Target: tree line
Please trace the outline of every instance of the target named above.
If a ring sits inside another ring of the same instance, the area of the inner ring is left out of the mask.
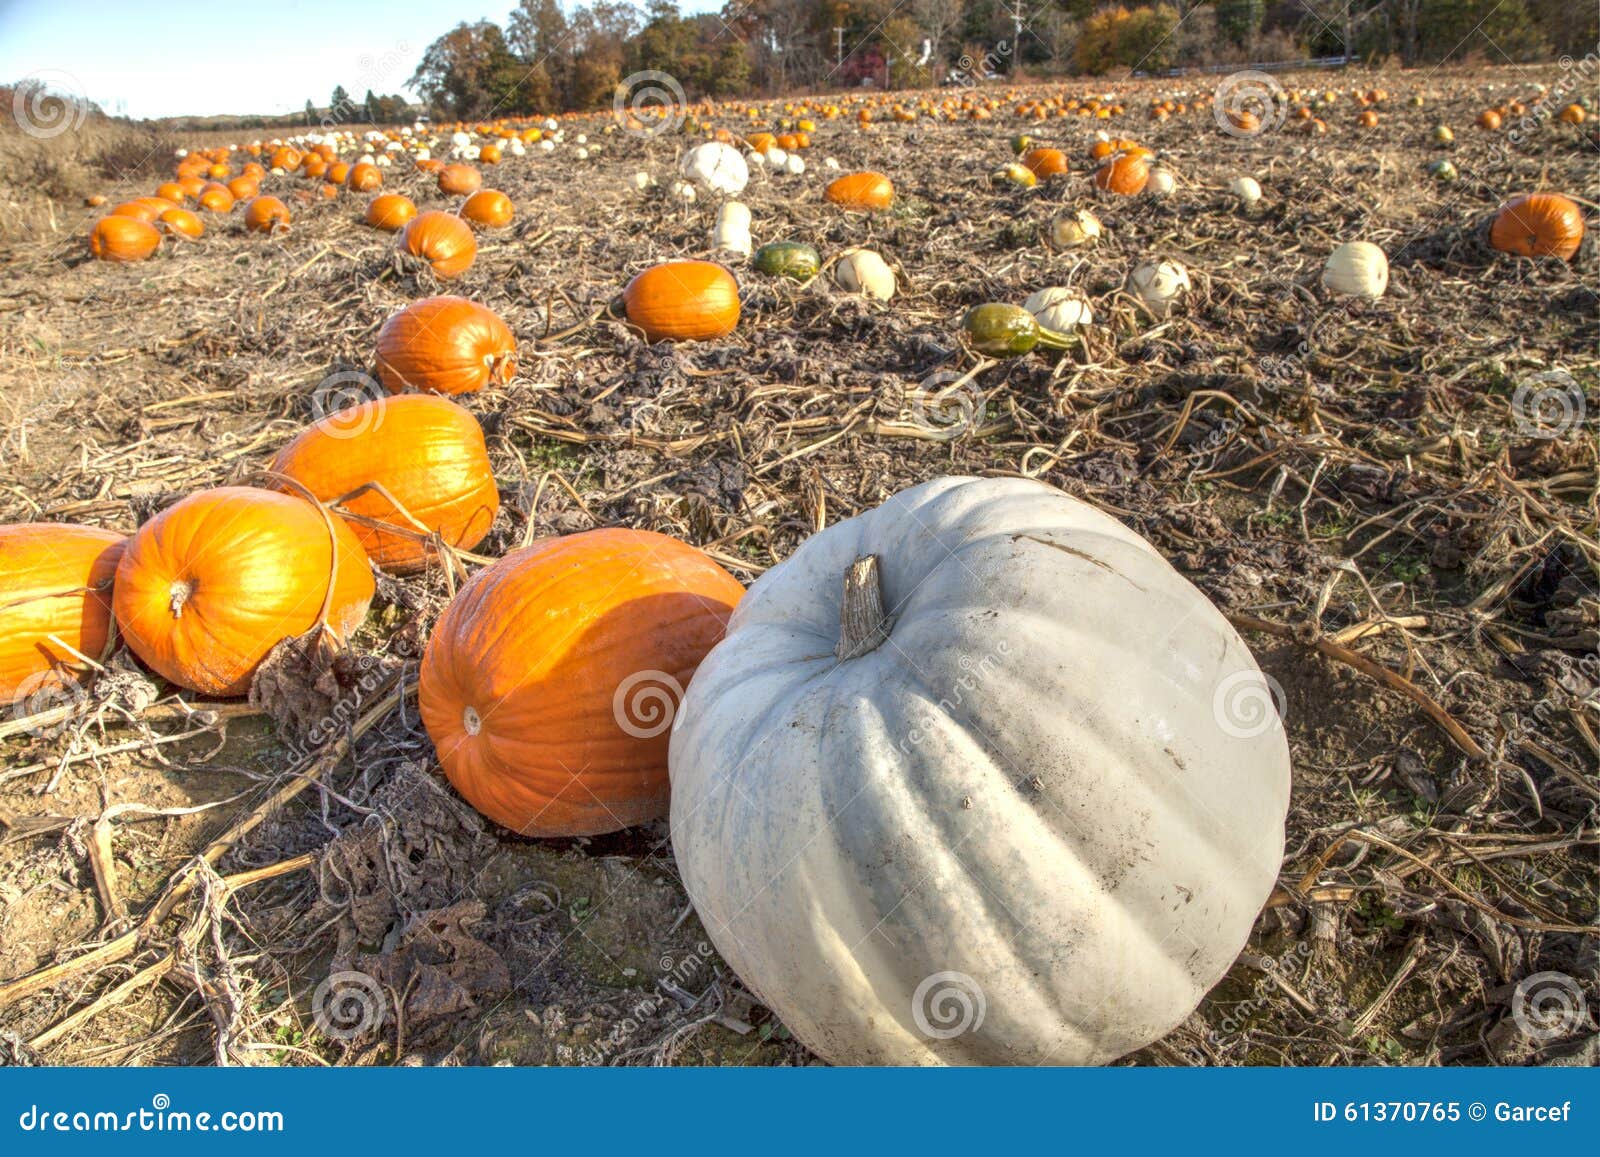
[[[409,85],[436,115],[452,118],[529,115],[609,106],[625,79],[649,72],[665,73],[689,100],[874,86],[917,87],[1009,75],[1100,75],[1336,56],[1420,66],[1444,61],[1500,63],[1593,53],[1600,38],[1596,5],[1568,0],[1174,0],[1106,5],[1103,0],[731,0],[720,12],[685,15],[672,0],[650,0],[645,8],[617,0],[596,0],[564,10],[556,0],[522,0],[503,26],[487,21],[459,24],[429,45]],[[332,110],[349,107],[352,120],[391,121],[385,101],[369,92],[364,103],[335,99]]]

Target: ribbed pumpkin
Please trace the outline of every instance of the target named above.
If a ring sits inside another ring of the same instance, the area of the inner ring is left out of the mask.
[[[111,215],[131,218],[153,224],[162,212],[177,206],[173,203],[159,197],[142,197],[116,205],[110,211]]]
[[[287,206],[278,198],[270,196],[259,196],[252,199],[245,207],[244,218],[246,228],[251,231],[271,234],[285,230],[289,227],[291,218]]]
[[[374,564],[399,575],[423,569],[437,551],[415,537],[419,522],[449,545],[470,549],[479,543],[492,525],[500,503],[481,427],[470,411],[435,395],[406,394],[375,399],[324,417],[278,453],[270,469],[298,482],[326,503],[341,499],[370,482],[383,487],[341,502],[341,510],[410,531],[411,535],[394,534],[350,518],[349,525]]]
[[[1052,148],[1036,148],[1028,151],[1021,157],[1021,164],[1027,168],[1039,179],[1044,179],[1069,174],[1070,166],[1066,154],[1060,150]]]
[[[515,375],[517,340],[501,318],[486,307],[459,297],[441,296],[418,301],[387,318],[376,341],[376,365],[381,382],[391,393],[413,390],[452,395],[479,391],[489,383],[505,384]]]
[[[227,182],[227,188],[236,200],[249,200],[259,194],[259,181],[251,177],[242,175]]]
[[[1096,186],[1103,191],[1129,196],[1137,194],[1143,190],[1149,178],[1149,171],[1145,157],[1137,153],[1123,153],[1110,158],[1100,165],[1094,172],[1093,179]]]
[[[479,190],[482,184],[482,175],[475,167],[461,164],[448,164],[438,171],[437,183],[440,191],[449,195],[469,195]]]
[[[197,492],[153,518],[128,543],[116,571],[113,604],[118,629],[129,647],[151,668],[176,685],[206,694],[230,697],[244,695],[259,664],[282,639],[303,635],[318,625],[327,600],[326,630],[342,643],[361,625],[376,587],[364,549],[345,523],[304,498],[246,487],[224,487]]]
[[[195,240],[204,234],[204,225],[198,216],[189,210],[178,208],[174,208],[161,213],[159,223],[169,234]]]
[[[83,526],[38,523],[0,526],[0,705],[66,682],[57,666],[79,667],[74,650],[93,659],[101,659],[111,632],[111,584],[126,539],[120,533]],[[52,636],[72,650],[51,641]]]
[[[674,261],[653,266],[634,277],[623,293],[628,320],[642,330],[648,342],[705,340],[725,336],[736,327],[740,313],[738,286],[731,272],[718,264],[701,261]]]
[[[182,186],[174,180],[160,184],[155,195],[176,205],[181,205],[187,197]]]
[[[417,208],[411,200],[403,195],[394,193],[387,193],[376,197],[368,207],[365,217],[365,224],[384,231],[394,232],[402,228],[417,215]]]
[[[472,578],[446,610],[429,641],[420,674],[419,709],[447,776],[466,799],[487,817],[521,834],[540,837],[593,835],[635,825],[666,815],[669,799],[667,747],[677,703],[703,657],[723,636],[727,618],[744,592],[739,583],[698,550],[668,537],[646,531],[606,529],[543,541],[512,553]]]
[[[472,223],[493,228],[500,228],[510,224],[514,216],[514,207],[509,197],[502,192],[490,189],[483,189],[470,196],[461,208],[461,216]]]
[[[861,211],[874,211],[886,209],[892,204],[894,195],[893,183],[886,175],[872,171],[863,171],[843,175],[832,181],[825,190],[825,196],[828,201],[847,209]]]
[[[476,241],[469,226],[460,218],[452,214],[436,210],[422,213],[410,221],[398,235],[397,243],[403,250],[428,262],[437,277],[450,280],[466,272],[474,262],[476,254]]]
[[[1492,247],[1503,252],[1529,257],[1554,256],[1568,261],[1578,252],[1584,236],[1583,215],[1578,205],[1565,196],[1553,193],[1533,193],[1519,196],[1504,204],[1497,212],[1490,225],[1489,240]]]
[[[92,229],[89,240],[91,254],[101,260],[116,262],[129,262],[147,259],[160,245],[161,233],[147,221],[132,217],[113,215],[99,220]]]

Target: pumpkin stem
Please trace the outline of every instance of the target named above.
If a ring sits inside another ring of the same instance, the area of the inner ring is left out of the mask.
[[[187,580],[179,580],[172,584],[169,591],[169,606],[170,612],[174,618],[181,618],[184,606],[195,590],[195,583]]]
[[[834,654],[842,661],[858,658],[874,650],[887,639],[891,622],[883,607],[879,562],[875,554],[856,558],[845,574],[841,610],[841,634]]]
[[[482,726],[482,720],[475,708],[468,706],[463,710],[463,726],[467,733],[474,736],[480,733]]]

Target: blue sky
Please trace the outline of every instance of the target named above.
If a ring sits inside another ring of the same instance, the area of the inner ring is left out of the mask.
[[[54,89],[93,99],[109,112],[136,117],[231,113],[278,114],[301,110],[308,98],[325,106],[335,84],[343,84],[358,100],[369,87],[381,93],[402,91],[428,44],[458,22],[489,18],[503,25],[516,0],[470,0],[447,4],[436,0],[276,0],[266,5],[229,0],[0,0],[0,84],[36,75]],[[720,0],[679,0],[684,12],[720,8]]]

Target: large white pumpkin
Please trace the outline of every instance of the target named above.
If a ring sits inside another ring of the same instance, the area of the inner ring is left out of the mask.
[[[737,149],[728,144],[712,141],[695,146],[684,155],[681,164],[682,176],[712,192],[737,197],[746,187],[749,177],[748,167]]]
[[[1185,1019],[1236,959],[1279,872],[1289,787],[1288,747],[1264,677],[1223,615],[1138,535],[1102,512],[1038,482],[946,477],[903,492],[873,510],[821,532],[754,584],[690,686],[675,722],[670,751],[672,839],[684,882],[711,939],[736,972],[809,1048],[835,1064],[1102,1064],[1159,1038]],[[875,556],[888,634],[873,634],[869,580],[845,600],[846,574],[867,575]]]

